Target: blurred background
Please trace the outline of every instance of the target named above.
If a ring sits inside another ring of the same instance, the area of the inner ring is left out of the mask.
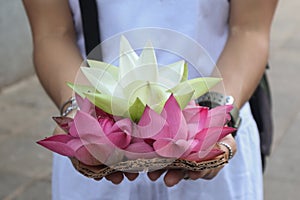
[[[35,144],[36,141],[50,135],[54,125],[51,116],[58,115],[58,112],[41,87],[35,75],[31,59],[32,48],[29,25],[21,1],[16,0],[1,1],[0,12],[0,58],[1,62],[0,73],[0,188],[0,199],[7,200],[23,199],[28,200],[43,199],[47,200],[51,199],[51,153]],[[268,74],[272,91],[275,132],[272,154],[267,161],[267,166],[264,178],[265,200],[299,199],[300,177],[300,157],[297,152],[300,142],[300,110],[299,106],[300,98],[300,81],[298,77],[300,73],[300,39],[299,35],[300,29],[300,1],[295,0],[280,1],[277,10],[273,25],[272,32],[270,60],[270,68]]]

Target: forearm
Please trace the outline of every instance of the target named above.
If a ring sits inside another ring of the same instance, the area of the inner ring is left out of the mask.
[[[229,37],[224,49],[217,63],[218,68],[214,71],[214,75],[220,76],[223,78],[223,82],[214,89],[220,92],[225,93],[234,97],[236,106],[240,108],[247,101],[248,101],[258,84],[265,69],[268,57],[269,42],[269,38],[268,34],[264,33],[256,32],[249,32],[241,30],[233,30],[229,35]]]
[[[66,82],[73,82],[82,60],[81,56],[76,44],[76,33],[74,29],[72,14],[68,0],[23,0],[23,2],[30,24],[32,32],[34,48],[33,54],[36,71],[39,78],[46,91],[58,107],[71,96],[72,92],[66,85]]]
[[[75,77],[81,63],[82,59],[73,37],[68,35],[60,34],[58,35],[51,35],[38,38],[34,39],[34,62],[37,74],[43,86],[57,107],[59,107],[72,95],[72,91],[66,84],[66,82],[74,82]]]
[[[248,101],[256,88],[260,80],[265,69],[268,57],[270,32],[272,20],[277,4],[277,0],[242,0],[244,1],[236,0],[231,0],[230,3],[229,30],[229,36],[224,49],[217,63],[218,69],[214,71],[214,75],[221,76],[223,80],[224,87],[220,84],[214,89],[232,96],[235,98],[235,105],[240,109],[246,101]],[[217,73],[219,69],[220,74]]]

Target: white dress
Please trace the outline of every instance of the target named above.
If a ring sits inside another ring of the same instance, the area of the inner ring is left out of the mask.
[[[182,199],[221,200],[263,200],[262,173],[260,155],[258,131],[250,110],[248,102],[241,110],[242,123],[236,138],[238,149],[237,153],[213,180],[182,181],[174,187],[169,188],[164,185],[162,177],[155,182],[150,181],[145,174],[140,174],[136,180],[131,182],[126,179],[119,185],[115,185],[105,180],[97,181],[85,177],[75,171],[69,159],[56,154],[54,155],[52,184],[53,196],[54,200],[86,200],[105,199],[132,200],[147,199],[178,200]],[[216,62],[225,44],[228,33],[228,28],[227,24],[229,7],[227,0],[135,0],[98,0],[99,17],[102,40],[105,40],[117,34],[123,33],[129,30],[145,27],[156,27],[165,28],[167,31],[174,30],[182,34],[187,38],[192,38],[194,42],[200,43],[206,49],[213,61]],[[81,28],[81,18],[79,9],[78,0],[69,0],[71,8],[73,13],[74,21],[78,36],[78,44],[83,56],[85,51],[84,46],[83,36]],[[159,53],[158,58],[159,62],[166,64],[175,59]],[[200,71],[201,75],[209,75],[212,69],[213,65],[205,67],[201,66]],[[103,52],[105,61],[110,60],[109,55],[110,55],[109,48]],[[192,70],[190,76],[196,76]],[[184,43],[182,47],[184,49]]]

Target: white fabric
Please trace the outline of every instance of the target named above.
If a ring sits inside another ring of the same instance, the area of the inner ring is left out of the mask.
[[[213,180],[182,181],[174,187],[168,188],[164,185],[162,177],[157,182],[151,182],[145,174],[140,174],[137,180],[130,182],[125,178],[123,182],[118,185],[114,185],[106,180],[96,181],[86,178],[75,171],[69,159],[55,154],[53,165],[53,179],[52,183],[53,195],[53,200],[110,199],[131,200],[146,199],[161,199],[165,200],[170,199],[174,200],[178,199],[198,199],[213,200],[217,199],[228,200],[259,200],[263,199],[262,184],[262,175],[258,135],[257,128],[250,111],[249,104],[246,104],[241,110],[242,123],[237,135],[236,139],[238,146],[238,152],[234,157]],[[136,1],[130,0],[98,0],[102,41],[114,35],[132,29],[144,27],[160,27],[175,30],[192,38],[204,46],[214,61],[217,60],[224,46],[227,36],[227,22],[229,6],[227,0],[140,0]],[[78,0],[69,0],[74,16],[74,20],[78,36],[78,44],[83,55],[85,51],[83,45],[83,37],[81,27],[81,21],[79,9]],[[213,66],[208,69],[201,69],[203,74],[206,75],[211,71]],[[162,53],[158,55],[163,64],[165,58]],[[104,52],[106,56],[111,52]],[[104,59],[109,60],[105,55]]]

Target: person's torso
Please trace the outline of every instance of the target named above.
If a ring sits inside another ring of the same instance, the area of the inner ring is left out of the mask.
[[[138,40],[137,37],[144,37],[144,41],[153,40],[159,40],[158,47],[172,51],[172,48],[180,48],[180,52],[176,52],[180,58],[186,59],[189,63],[189,54],[192,54],[191,47],[192,43],[200,45],[207,51],[212,60],[216,62],[224,47],[228,34],[228,22],[229,4],[227,0],[153,0],[150,2],[146,0],[132,1],[134,0],[97,0],[99,23],[101,37],[101,41],[106,41],[112,46],[110,41],[113,36],[124,34],[129,36],[129,42],[133,43]],[[84,41],[82,29],[82,24],[79,5],[79,0],[69,0],[71,8],[73,13],[75,26],[78,36],[78,44],[84,56]],[[105,61],[111,62],[115,56],[112,49],[118,50],[117,46],[103,49],[103,56]],[[201,75],[208,76],[214,66],[215,65],[206,63],[199,64],[201,69]],[[171,58],[162,53],[158,55],[158,60],[163,64],[167,64],[176,60],[176,58]],[[203,52],[198,52],[200,58],[202,56]],[[192,74],[198,73],[191,70]],[[196,56],[197,52],[192,52]],[[135,32],[137,30],[140,32]]]

